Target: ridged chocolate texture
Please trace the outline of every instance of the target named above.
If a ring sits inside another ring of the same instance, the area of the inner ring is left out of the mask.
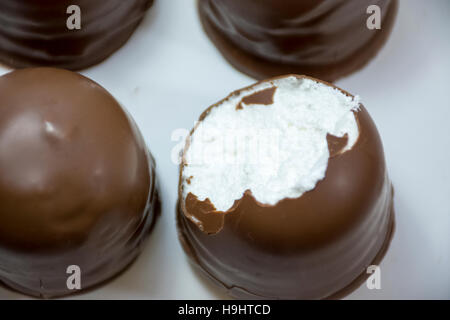
[[[0,281],[19,292],[40,297],[53,297],[78,292],[69,290],[65,284],[69,276],[66,272],[69,265],[78,265],[81,270],[81,288],[86,289],[102,282],[117,274],[133,261],[141,251],[142,244],[153,225],[159,205],[155,183],[155,164],[136,125],[112,96],[98,84],[76,73],[52,68],[19,69],[0,78]]]
[[[12,67],[50,66],[76,70],[82,69],[99,63],[116,51],[128,40],[148,9],[152,5],[153,0],[109,0],[103,1],[79,0],[3,0],[0,3],[0,62]],[[78,5],[81,10],[81,30],[68,30],[66,24],[69,15],[66,11],[69,5]]]
[[[391,183],[387,175],[382,144],[376,128],[363,105],[355,114],[359,128],[359,137],[351,149],[342,153],[339,138],[328,139],[331,154],[325,178],[317,183],[314,189],[295,199],[283,199],[275,205],[265,205],[256,201],[249,189],[228,212],[217,212],[208,199],[201,201],[190,192],[183,201],[181,174],[177,218],[180,241],[194,263],[233,297],[242,298],[320,299],[343,296],[363,281],[368,266],[381,260],[389,244],[393,230],[394,220]],[[208,116],[209,108],[200,119]]]
[[[199,0],[199,14],[206,32],[227,60],[239,70],[253,77],[260,79],[291,73],[305,74],[330,81],[338,79],[363,67],[380,49],[390,33],[397,10],[397,0],[231,0]],[[366,12],[369,5],[378,5],[381,9],[382,21],[380,30],[370,30],[365,26],[369,16]]]

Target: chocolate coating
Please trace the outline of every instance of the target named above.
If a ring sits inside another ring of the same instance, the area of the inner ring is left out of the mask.
[[[252,104],[256,104],[269,105],[273,103],[273,99],[276,89],[275,87],[271,88],[270,88],[259,91],[252,94],[243,98],[241,102],[237,105],[236,109],[239,110],[243,109],[242,103],[246,104],[247,105]]]
[[[101,62],[122,46],[129,38],[142,19],[146,11],[152,4],[154,0],[111,0],[103,1],[81,0],[1,0],[0,6],[0,61],[12,67],[48,66],[59,67],[74,70],[83,69]],[[81,10],[81,30],[69,30],[66,25],[67,18],[71,16],[65,12],[70,5],[78,5]]]
[[[86,289],[114,276],[134,260],[141,251],[142,244],[154,222],[158,207],[157,190],[155,184],[155,164],[136,125],[111,95],[96,83],[78,74],[58,69],[46,68],[35,68],[16,71],[0,77],[0,231],[0,281],[12,288],[26,294],[42,297],[51,297],[69,294],[74,292],[67,289],[66,282],[69,276],[66,272],[68,265],[78,265],[81,270],[81,288]]]
[[[244,298],[321,299],[336,296],[356,281],[361,281],[361,276],[369,265],[380,260],[388,246],[393,228],[393,193],[386,169],[382,144],[376,128],[365,108],[361,107],[355,114],[359,128],[359,138],[349,151],[341,152],[343,143],[348,137],[339,138],[327,136],[331,155],[325,178],[317,183],[314,189],[295,199],[283,199],[275,205],[265,205],[256,201],[249,189],[227,212],[218,212],[208,199],[201,201],[190,192],[183,202],[181,174],[177,218],[180,241],[193,262],[233,297]],[[200,120],[206,117],[209,111],[218,104],[205,111]],[[185,159],[181,166],[181,171],[185,163]]]
[[[291,73],[305,74],[330,81],[334,81],[361,68],[375,56],[390,34],[397,10],[397,0],[297,0],[198,0],[199,12],[205,31],[226,59],[239,70],[257,79],[261,79]],[[381,9],[382,21],[380,30],[369,30],[366,26],[368,15],[366,11],[369,5],[378,5]]]

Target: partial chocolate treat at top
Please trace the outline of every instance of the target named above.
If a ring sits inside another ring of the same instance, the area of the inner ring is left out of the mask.
[[[303,76],[286,76],[267,80],[237,91],[205,111],[187,141],[181,166],[177,217],[180,240],[185,250],[196,266],[234,297],[241,298],[296,299],[321,299],[339,296],[363,280],[368,266],[381,260],[389,244],[393,232],[394,220],[391,184],[387,174],[381,140],[374,124],[366,110],[359,102],[358,98],[327,83]],[[273,103],[266,105],[245,105],[237,111],[234,107],[248,97],[268,89],[274,89]],[[236,132],[242,133],[236,141],[252,141],[249,136],[258,136],[257,149],[231,142],[230,135]],[[256,161],[248,156],[256,152]]]
[[[1,0],[0,5],[0,46],[0,62],[15,68],[38,66],[50,66],[76,70],[83,69],[101,62],[122,46],[129,38],[142,19],[146,11],[152,4],[154,0],[109,0],[105,1],[81,0]],[[81,29],[68,30],[67,21],[71,14],[67,12],[67,8],[73,5],[78,5],[81,11]]]
[[[198,0],[199,14],[205,30],[210,38],[226,59],[239,70],[257,79],[292,73],[305,74],[332,82],[361,68],[373,58],[388,38],[394,22],[398,5],[396,0],[226,0]],[[367,26],[367,20],[371,14],[367,13],[368,6],[377,5],[381,10],[381,29],[370,30]]]
[[[96,83],[76,73],[52,68],[19,69],[0,78],[0,282],[22,293],[40,297],[54,297],[78,292],[67,287],[68,267],[74,265],[81,269],[81,290],[87,289],[108,279],[120,272],[137,257],[154,221],[159,208],[156,185],[155,164],[135,123],[110,94]]]

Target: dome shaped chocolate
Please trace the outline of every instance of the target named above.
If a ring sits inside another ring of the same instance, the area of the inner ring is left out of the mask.
[[[19,69],[0,78],[0,281],[12,288],[29,295],[44,297],[60,296],[76,292],[68,289],[66,282],[70,274],[66,274],[68,266],[75,265],[81,269],[81,289],[85,289],[111,278],[132,262],[141,251],[142,245],[154,222],[158,203],[155,181],[155,164],[136,125],[113,97],[98,84],[76,73],[52,68]]]

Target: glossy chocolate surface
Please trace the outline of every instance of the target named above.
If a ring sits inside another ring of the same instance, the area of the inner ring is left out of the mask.
[[[181,179],[178,211],[178,226],[181,243],[193,262],[224,288],[232,297],[245,298],[322,299],[336,295],[355,281],[375,261],[379,261],[388,246],[393,226],[392,187],[387,175],[382,144],[376,128],[365,108],[361,106],[360,110],[355,113],[359,128],[359,137],[352,149],[341,153],[346,138],[327,136],[331,155],[325,178],[319,182],[314,189],[295,199],[285,199],[272,206],[257,202],[249,189],[228,212],[217,212],[210,200],[200,201],[191,192],[183,202]],[[207,117],[209,109],[200,118]]]
[[[59,67],[74,70],[82,69],[99,63],[121,47],[129,38],[143,17],[148,8],[152,5],[153,0],[110,0],[104,1],[80,0],[1,0],[0,5],[0,62],[15,68],[35,66],[48,66]],[[67,18],[71,15],[65,12],[70,5],[78,5],[81,10],[81,30],[69,30],[66,25]]]
[[[112,277],[122,270],[135,259],[141,250],[141,246],[154,221],[158,203],[155,181],[155,164],[136,125],[112,96],[98,84],[78,74],[58,69],[46,68],[35,68],[16,71],[0,77],[0,280],[11,288],[33,296],[50,297],[69,294],[74,292],[67,289],[66,281],[69,276],[66,272],[68,265],[78,265],[81,270],[81,288],[86,289]]]
[[[205,30],[213,42],[228,61],[239,70],[255,78],[260,79],[291,73],[304,74],[331,81],[358,70],[374,57],[386,40],[391,30],[397,10],[397,0],[296,0],[199,0],[199,14]],[[369,15],[366,11],[369,5],[378,5],[381,10],[381,30],[370,30],[365,26]]]

